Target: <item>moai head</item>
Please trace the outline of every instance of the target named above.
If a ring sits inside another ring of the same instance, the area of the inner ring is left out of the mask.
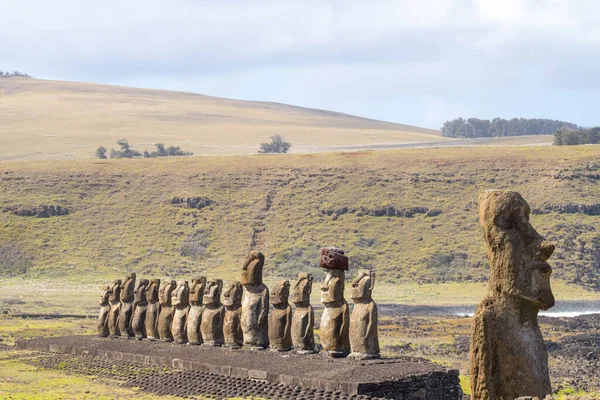
[[[244,263],[241,279],[242,285],[246,285],[251,286],[262,284],[262,272],[264,264],[264,256],[261,252],[255,251],[251,251],[248,255]]]
[[[287,307],[290,290],[290,284],[288,279],[282,279],[276,284],[271,293],[271,304],[276,307],[280,306],[281,307]]]
[[[243,288],[242,284],[238,281],[229,284],[228,288],[223,292],[223,306],[229,307],[240,306],[242,300]]]
[[[206,277],[201,277],[192,279],[189,292],[189,300],[190,304],[197,305],[203,304],[202,303],[205,289],[206,285]]]
[[[223,285],[223,281],[220,279],[214,279],[207,281],[205,290],[203,298],[203,305],[220,305],[221,303],[220,299]]]
[[[109,302],[116,302],[120,301],[121,281],[120,279],[114,281],[110,289],[109,300]]]
[[[189,286],[187,281],[182,280],[178,284],[174,291],[172,292],[171,297],[171,302],[173,306],[177,306],[186,307],[189,305]]]
[[[124,279],[121,284],[121,301],[126,302],[132,302],[134,298],[134,294],[136,279],[136,273],[129,273]]]
[[[352,284],[351,297],[356,303],[365,302],[370,302],[372,299],[372,291],[374,286],[375,280],[375,271],[371,270],[367,270],[363,269],[358,271],[357,277],[353,280]]]
[[[171,280],[170,282],[165,282],[161,288],[159,297],[160,305],[164,307],[171,307],[171,302],[172,292],[176,289],[177,285],[175,281]]]
[[[336,303],[344,300],[345,273],[344,270],[330,269],[327,273],[326,277],[321,287],[321,302],[324,304],[332,303]]]
[[[146,294],[146,290],[150,282],[146,279],[141,279],[137,284],[135,289],[134,292],[134,304],[138,305],[144,303],[147,299]]]
[[[107,285],[103,287],[100,298],[100,305],[103,306],[108,306],[109,304],[109,299],[111,292],[111,287]]]
[[[530,207],[520,194],[515,192],[496,190],[488,190],[479,196],[479,214],[480,222],[488,248],[488,254],[491,266],[489,285],[490,290],[511,294],[529,301],[537,308],[544,310],[551,308],[555,303],[554,297],[550,285],[550,277],[552,269],[547,262],[556,247],[539,234],[532,226],[529,221]]]
[[[291,300],[294,304],[299,305],[308,305],[310,302],[310,296],[312,289],[313,275],[305,273],[298,273],[298,279],[296,282],[292,293]]]
[[[149,284],[146,288],[146,298],[149,302],[154,303],[158,302],[159,300],[160,283],[160,279],[153,279],[151,280],[150,280]]]

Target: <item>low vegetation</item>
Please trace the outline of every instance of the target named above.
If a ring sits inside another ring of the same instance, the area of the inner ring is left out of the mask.
[[[485,120],[474,118],[463,119],[459,118],[444,123],[441,129],[442,136],[449,137],[476,138],[515,136],[528,135],[547,135],[554,134],[558,129],[563,128],[577,129],[577,125],[572,123],[562,121],[545,119],[535,119],[515,118],[508,120],[500,118],[495,118],[491,120]]]
[[[0,276],[7,277],[11,277],[25,274],[28,270],[32,263],[32,257],[23,250],[18,244],[7,241],[4,242],[0,240]]]
[[[577,129],[564,127],[564,128],[558,129],[554,135],[554,145],[571,145],[594,144],[600,144],[600,127],[588,128],[581,128]]]
[[[159,157],[182,156],[186,156],[193,155],[193,153],[181,150],[181,148],[177,146],[170,146],[166,149],[164,144],[160,143],[155,144],[157,150],[152,152],[144,151],[142,154],[140,151],[132,149],[129,143],[126,139],[117,140],[117,144],[121,147],[117,150],[113,149],[110,150],[110,158],[132,158],[136,157],[153,158]],[[96,149],[95,156],[100,159],[107,159],[107,149],[103,146],[101,146]]]
[[[20,77],[21,78],[32,78],[29,75],[18,71],[8,72],[10,71],[1,71],[0,69],[0,78]]]
[[[158,143],[154,145],[157,147],[157,150],[152,152],[144,151],[143,155],[146,158],[164,157],[175,156],[189,156],[194,154],[186,151],[182,151],[180,147],[174,146],[170,146],[166,149],[163,143]]]

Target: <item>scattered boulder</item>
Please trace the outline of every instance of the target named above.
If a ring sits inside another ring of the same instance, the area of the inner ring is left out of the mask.
[[[15,215],[19,216],[28,217],[47,218],[55,216],[60,216],[67,215],[71,212],[67,208],[56,205],[42,205],[35,207],[31,208],[19,207],[21,206],[8,207],[3,210],[5,212],[11,212]]]
[[[547,205],[540,208],[536,208],[532,210],[532,214],[547,214],[551,212],[555,212],[561,214],[573,214],[578,213],[586,215],[595,216],[600,215],[600,204],[592,204],[588,205],[584,204],[559,204],[557,205]]]
[[[199,196],[194,197],[175,197],[171,199],[171,204],[177,206],[182,206],[186,208],[190,208],[201,209],[209,206],[214,203],[212,199],[205,197]]]

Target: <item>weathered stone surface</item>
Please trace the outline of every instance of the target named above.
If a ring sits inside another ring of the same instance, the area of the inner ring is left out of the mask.
[[[131,326],[131,322],[133,314],[133,309],[134,293],[136,281],[136,273],[129,273],[121,283],[120,294],[120,300],[121,304],[120,308],[118,325],[121,337],[128,338],[135,336]]]
[[[292,319],[291,334],[293,346],[298,354],[310,354],[315,352],[314,329],[314,311],[310,303],[310,295],[312,291],[313,275],[305,273],[299,273],[293,290],[291,299],[295,306],[295,308]]]
[[[262,281],[262,271],[264,264],[264,255],[256,251],[251,251],[246,259],[244,264],[241,278],[241,282],[244,287],[244,291],[242,303],[241,322],[244,340],[244,345],[249,346],[254,349],[265,349],[269,346],[268,331],[269,291]]]
[[[187,320],[187,333],[188,343],[194,345],[200,345],[203,341],[200,329],[201,320],[204,307],[202,303],[206,284],[206,278],[204,277],[194,278],[191,282],[189,299],[190,305]]]
[[[348,305],[344,297],[345,273],[342,269],[329,269],[324,282],[321,288],[321,301],[324,306],[324,310],[321,318],[320,327],[320,337],[324,352],[329,356],[334,358],[347,356],[350,351],[349,334],[349,310]]]
[[[160,289],[160,279],[152,279],[146,289],[146,297],[148,304],[146,309],[145,328],[146,335],[149,340],[155,340],[159,339],[158,324],[158,319],[160,311],[159,293]]]
[[[243,347],[243,334],[241,324],[241,318],[243,287],[241,282],[237,281],[230,284],[227,289],[223,294],[223,304],[225,308],[223,327],[225,347],[236,349]]]
[[[171,326],[173,321],[173,316],[174,310],[172,304],[172,292],[176,289],[177,283],[173,280],[165,282],[160,290],[159,298],[160,304],[160,309],[157,326],[157,329],[159,333],[159,338],[164,341],[173,341],[171,330]]]
[[[121,280],[115,280],[110,288],[109,301],[110,305],[110,309],[108,317],[108,323],[107,323],[109,331],[111,337],[116,337],[120,336],[119,325],[119,316],[121,303],[120,302]]]
[[[203,346],[220,346],[224,344],[223,327],[223,322],[225,310],[220,299],[223,286],[223,281],[220,279],[215,279],[207,281],[203,299],[204,310],[202,315],[201,328],[201,332],[203,340]]]
[[[146,337],[145,322],[148,303],[146,296],[146,292],[149,282],[147,279],[140,279],[134,291],[134,309],[132,321],[132,329],[136,338],[140,340]]]
[[[173,314],[173,321],[171,327],[171,333],[174,341],[179,344],[183,344],[187,342],[186,322],[189,308],[189,285],[187,281],[180,281],[171,296],[171,303],[174,311]]]
[[[380,350],[378,338],[378,319],[377,306],[372,297],[372,292],[375,281],[375,271],[371,270],[359,270],[358,275],[352,283],[352,288],[351,297],[355,304],[350,319],[350,332],[349,332],[351,352],[350,357],[357,359],[371,359],[380,358]]]
[[[348,257],[345,256],[343,250],[333,247],[328,247],[320,249],[321,256],[320,261],[320,265],[322,268],[331,269],[348,270]]]
[[[110,311],[110,305],[109,298],[111,289],[110,286],[105,286],[101,292],[100,301],[100,309],[97,326],[97,332],[100,337],[105,337],[109,336],[110,332],[108,328],[108,322]]]
[[[289,351],[292,347],[291,330],[292,310],[288,300],[290,289],[290,284],[288,279],[281,279],[275,286],[271,294],[271,303],[273,306],[269,318],[269,324],[268,328],[270,347],[272,351]]]
[[[547,261],[554,251],[554,245],[544,239],[529,223],[530,208],[526,201],[516,192],[488,190],[479,197],[479,216],[488,250],[491,268],[487,295],[478,306],[474,318],[474,325],[471,340],[470,363],[472,399],[513,399],[524,396],[543,398],[552,393],[549,376],[547,356],[537,319],[538,312],[552,307],[555,301],[550,286],[551,268]]]

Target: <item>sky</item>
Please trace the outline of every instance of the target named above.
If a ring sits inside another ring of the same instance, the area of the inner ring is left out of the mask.
[[[600,0],[396,0],[392,1],[312,0],[217,0],[105,0],[101,1],[61,0],[0,0],[0,70],[19,70],[37,78],[91,82],[194,92],[228,98],[269,101],[331,110],[377,119],[438,129],[444,121],[458,117],[495,118],[547,118],[564,120],[586,126],[600,125],[600,114],[597,110],[600,86]]]

